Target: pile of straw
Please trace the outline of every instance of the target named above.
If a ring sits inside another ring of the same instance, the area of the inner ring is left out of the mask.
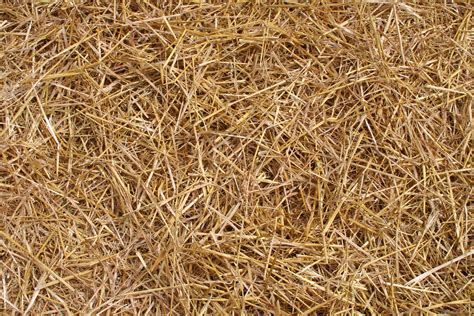
[[[117,314],[288,314],[472,313],[473,197],[473,6],[467,1],[419,1],[415,4],[392,1],[263,1],[248,3],[207,3],[203,1],[97,0],[46,0],[24,1],[3,0],[0,6],[0,309],[5,313]]]

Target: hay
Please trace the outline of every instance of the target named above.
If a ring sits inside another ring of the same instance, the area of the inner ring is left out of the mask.
[[[472,133],[473,55],[473,5],[459,1],[419,1],[415,4],[386,1],[317,1],[311,5],[303,1],[213,4],[198,2],[44,0],[31,2],[3,0],[0,4],[0,260],[1,308],[3,312],[58,313],[242,314],[393,313],[472,313],[473,145]]]

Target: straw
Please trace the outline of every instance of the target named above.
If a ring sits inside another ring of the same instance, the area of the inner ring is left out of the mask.
[[[5,314],[102,314],[243,315],[392,314],[472,314],[473,196],[473,6],[467,1],[193,1],[7,0],[0,3],[0,309]]]

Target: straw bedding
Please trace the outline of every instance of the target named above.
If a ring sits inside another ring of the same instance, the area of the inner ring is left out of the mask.
[[[473,197],[473,53],[472,4],[459,1],[283,1],[240,3],[118,0],[110,1],[57,0],[1,1],[0,5],[0,308],[4,313],[61,314],[280,314],[472,313]]]

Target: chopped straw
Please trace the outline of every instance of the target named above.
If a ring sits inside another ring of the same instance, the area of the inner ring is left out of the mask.
[[[24,1],[4,0],[0,2],[0,309],[2,314],[162,314],[185,315],[262,314],[285,315],[348,314],[472,314],[473,310],[473,111],[473,5],[468,1],[254,1],[44,0]]]

